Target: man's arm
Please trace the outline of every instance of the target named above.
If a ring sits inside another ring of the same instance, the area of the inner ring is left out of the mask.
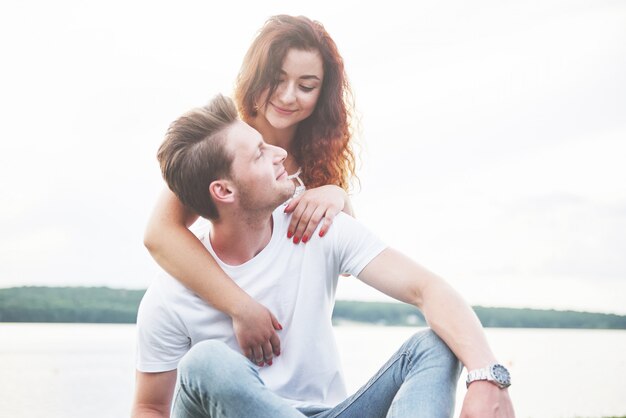
[[[132,418],[166,418],[170,416],[171,403],[175,387],[177,374],[176,370],[171,371],[155,373],[136,372],[136,385],[135,396],[132,409]]]
[[[497,361],[488,344],[483,328],[473,310],[454,289],[442,279],[399,252],[388,248],[382,252],[367,265],[358,276],[363,282],[396,299],[414,305],[420,309],[431,328],[450,348],[468,370],[482,368]],[[514,417],[513,410],[508,391],[488,382],[474,382],[469,386],[460,417]]]

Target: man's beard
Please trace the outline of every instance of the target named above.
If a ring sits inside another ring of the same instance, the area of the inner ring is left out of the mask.
[[[292,197],[295,190],[295,184],[292,182],[289,183],[294,187],[286,187],[272,190],[267,192],[272,196],[263,196],[259,199],[257,191],[255,198],[255,193],[252,188],[244,185],[235,180],[237,188],[239,192],[239,200],[241,209],[248,213],[252,214],[254,213],[259,214],[269,212],[271,213],[272,211]]]

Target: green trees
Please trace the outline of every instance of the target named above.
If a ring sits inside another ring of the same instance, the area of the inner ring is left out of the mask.
[[[74,322],[97,323],[134,323],[136,319],[137,309],[145,290],[112,289],[103,287],[20,287],[18,288],[0,289],[0,322]],[[584,312],[484,307],[476,306],[474,310],[485,327],[526,328],[573,328],[626,329],[626,316]],[[359,322],[383,325],[412,326],[424,326],[425,322],[421,313],[414,307],[399,303],[344,301],[337,301],[333,314],[333,322],[337,324],[348,322]]]
[[[134,323],[136,319],[137,309],[145,290],[112,289],[103,287],[90,288],[86,287],[54,287],[19,287],[21,288],[0,289],[0,322],[75,322],[98,323]]]

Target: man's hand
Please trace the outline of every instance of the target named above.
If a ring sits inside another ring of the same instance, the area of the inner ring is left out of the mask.
[[[244,355],[257,365],[262,366],[265,364],[272,365],[272,360],[274,356],[280,355],[280,340],[275,330],[282,330],[282,326],[274,316],[265,306],[254,301],[241,307],[232,316],[233,326],[235,335]]]
[[[463,402],[460,418],[514,418],[515,416],[511,400],[507,389],[501,389],[492,383],[485,381],[475,381],[470,384]]]

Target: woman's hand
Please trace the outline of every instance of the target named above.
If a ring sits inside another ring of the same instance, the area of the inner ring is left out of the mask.
[[[285,213],[293,213],[291,221],[288,230],[288,238],[293,238],[293,242],[297,244],[301,241],[305,243],[310,239],[320,222],[323,222],[318,235],[322,238],[330,227],[335,216],[346,207],[346,203],[348,198],[347,193],[340,187],[333,185],[326,185],[313,189],[307,190],[303,193],[292,200],[285,209]]]
[[[271,367],[273,357],[280,355],[280,340],[276,332],[282,330],[282,326],[271,312],[263,305],[251,299],[249,303],[245,303],[239,306],[236,313],[231,316],[235,335],[245,357],[249,358],[252,362],[260,366],[266,364]]]
[[[214,308],[230,316],[232,320],[235,335],[243,353],[255,363],[260,365],[272,363],[272,358],[280,353],[280,340],[276,331],[283,328],[267,308],[255,301],[234,282],[222,269],[200,241],[187,227],[199,217],[183,205],[170,190],[166,189],[156,206],[147,228],[144,241],[151,254],[163,269],[193,291]]]

